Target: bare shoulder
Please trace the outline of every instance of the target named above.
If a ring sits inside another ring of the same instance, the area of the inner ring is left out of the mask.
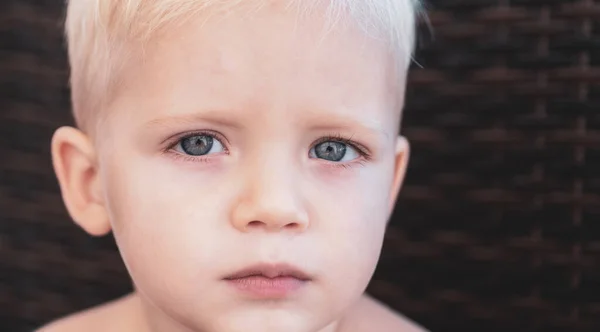
[[[387,332],[427,332],[427,330],[409,319],[394,311],[379,301],[365,294],[354,307],[350,311],[342,324],[339,332],[368,332],[372,331]]]
[[[134,311],[135,298],[130,295],[84,311],[78,312],[52,322],[36,330],[36,332],[76,332],[87,331],[91,332],[110,331],[120,331],[124,330],[124,326],[130,319],[129,314]]]

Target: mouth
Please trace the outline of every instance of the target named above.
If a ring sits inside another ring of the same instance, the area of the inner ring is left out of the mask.
[[[286,298],[296,293],[306,286],[312,279],[307,273],[293,266],[286,264],[258,264],[241,270],[225,277],[224,280],[231,286],[239,292],[252,298],[261,299],[281,299]]]

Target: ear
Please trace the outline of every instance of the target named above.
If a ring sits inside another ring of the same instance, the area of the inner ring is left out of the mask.
[[[100,182],[95,150],[90,140],[83,132],[71,127],[61,127],[54,134],[51,145],[51,151],[53,164],[59,183],[63,200],[70,215],[76,223],[91,235],[98,236],[106,235],[110,230],[110,224],[103,200],[102,190]]]
[[[405,137],[399,136],[397,139],[396,144],[395,159],[394,176],[391,190],[390,194],[389,209],[390,214],[394,208],[398,195],[404,181],[410,154],[410,147],[409,143]]]

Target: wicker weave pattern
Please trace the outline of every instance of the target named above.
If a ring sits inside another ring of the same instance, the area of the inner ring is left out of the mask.
[[[415,67],[411,76],[404,129],[413,146],[411,168],[388,236],[381,266],[371,291],[435,331],[600,331],[600,291],[598,287],[600,238],[600,44],[600,3],[592,1],[439,0],[430,2],[430,17],[435,39],[424,39],[416,59],[423,68]]]
[[[0,1],[0,245],[0,331],[30,331],[48,321],[72,312],[101,303],[126,293],[130,288],[127,275],[111,239],[91,239],[73,224],[65,211],[51,166],[49,144],[52,132],[59,126],[73,123],[70,114],[67,62],[61,24],[64,13],[64,0],[31,1]]]
[[[413,150],[410,170],[388,233],[380,266],[369,291],[434,331],[600,331],[600,271],[597,267],[600,253],[600,127],[600,2],[592,0],[438,0],[427,3],[435,38],[429,38],[424,28],[416,60],[420,63],[411,73],[403,131],[412,143]],[[113,298],[130,290],[128,278],[111,239],[90,239],[72,224],[64,210],[50,164],[48,141],[54,128],[70,123],[66,60],[60,24],[63,15],[62,0],[23,0],[0,2],[0,270],[0,331],[28,331],[45,321]]]

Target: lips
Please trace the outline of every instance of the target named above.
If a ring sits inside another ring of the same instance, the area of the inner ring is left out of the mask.
[[[291,265],[285,264],[260,264],[253,265],[231,274],[224,278],[227,283],[239,292],[247,296],[260,299],[280,299],[288,297],[299,291],[307,285],[312,279],[307,273]]]
[[[307,281],[311,279],[308,274],[298,268],[291,265],[285,264],[258,264],[245,268],[226,277],[225,279],[237,279],[255,276],[262,276],[268,278],[287,277],[291,277],[302,280]]]

